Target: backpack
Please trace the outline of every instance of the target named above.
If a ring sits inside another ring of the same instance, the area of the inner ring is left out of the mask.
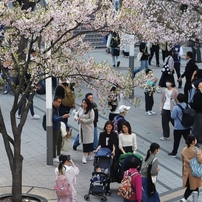
[[[59,86],[61,86],[64,90],[64,98],[62,100],[62,104],[65,106],[69,106],[71,107],[75,102],[75,97],[74,93],[70,88],[71,84],[69,82],[68,86],[64,86],[63,84],[59,84]]]
[[[184,108],[180,105],[178,103],[177,107],[178,105],[182,111],[182,120],[179,119],[179,116],[178,118],[183,126],[186,127],[191,127],[193,125],[194,121],[195,114],[195,110],[193,109],[187,104],[185,108]]]
[[[60,197],[62,197],[70,195],[72,191],[70,184],[69,184],[65,175],[57,175],[55,182],[54,190],[55,190],[57,195]]]
[[[42,120],[42,126],[45,131],[46,131],[46,114],[44,114]]]
[[[117,118],[117,116],[115,116],[112,122],[113,123],[114,131],[115,132],[118,134],[119,130],[118,132],[118,121],[124,118],[121,117]]]
[[[117,48],[120,43],[120,39],[118,35],[116,34],[112,34],[111,42],[110,43],[110,47],[115,48],[116,46]]]
[[[42,95],[42,94],[46,94],[46,92],[45,85],[41,84],[43,83],[41,82],[37,84],[37,88],[36,93]]]
[[[133,190],[132,185],[132,177],[137,174],[138,174],[138,172],[134,172],[132,175],[127,169],[126,174],[123,178],[119,186],[118,191],[118,195],[119,195],[126,199],[130,199],[132,195],[133,191],[132,188]]]

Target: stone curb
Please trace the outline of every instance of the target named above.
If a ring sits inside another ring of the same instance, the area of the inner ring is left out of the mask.
[[[56,196],[55,191],[50,189],[39,187],[27,186],[23,186],[22,189],[22,194],[26,196],[30,196],[35,197],[41,200],[41,202],[47,202],[51,201],[52,202],[56,202]],[[4,187],[0,187],[0,198],[5,196],[7,195],[11,195],[12,187],[10,186],[6,186]]]

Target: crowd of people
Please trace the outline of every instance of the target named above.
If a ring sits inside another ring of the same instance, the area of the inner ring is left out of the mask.
[[[180,46],[176,45],[169,51],[165,51],[165,58],[164,65],[168,65],[169,74],[162,72],[158,87],[164,88],[161,93],[161,102],[160,107],[163,135],[160,140],[165,141],[170,139],[170,132],[169,121],[174,127],[173,137],[174,135],[173,150],[168,155],[172,157],[176,157],[182,135],[187,145],[182,151],[183,173],[183,186],[187,188],[184,194],[184,198],[180,202],[185,202],[192,192],[198,192],[200,186],[199,179],[191,174],[189,162],[194,156],[197,143],[202,143],[202,70],[197,67],[193,58],[193,53],[189,51],[186,54],[187,63],[183,74],[180,74]],[[97,104],[94,102],[93,93],[87,93],[83,99],[81,105],[75,112],[73,119],[78,122],[78,126],[79,132],[74,141],[73,148],[76,152],[78,146],[82,144],[83,153],[81,157],[82,164],[85,164],[93,160],[93,153],[97,153],[102,148],[106,148],[110,149],[113,161],[111,170],[113,174],[110,178],[111,182],[117,181],[117,175],[121,174],[117,172],[117,163],[121,155],[129,153],[136,154],[138,148],[136,135],[133,131],[130,124],[126,119],[126,116],[131,107],[122,104],[122,95],[116,92],[116,86],[112,86],[108,101],[109,109],[109,117],[103,128],[103,131],[98,136],[97,127],[99,117]],[[65,78],[61,78],[61,83],[55,87],[55,96],[53,102],[53,113],[52,117],[53,125],[53,161],[60,164],[55,171],[56,175],[65,175],[72,188],[72,195],[65,198],[58,197],[58,201],[63,202],[76,201],[76,192],[74,187],[76,175],[79,175],[79,169],[74,164],[72,159],[62,154],[61,149],[62,145],[61,126],[62,121],[65,125],[68,133],[72,132],[71,128],[68,123],[68,118],[71,116],[70,111],[76,108],[74,92],[74,84],[70,82]],[[156,143],[152,143],[141,165],[140,174],[137,178],[132,179],[135,188],[137,185],[136,179],[139,185],[143,188],[144,192],[139,191],[129,199],[124,199],[124,202],[141,202],[143,194],[147,193],[147,201],[157,202],[160,201],[156,188],[150,196],[149,191],[149,183],[155,184],[159,169],[157,155],[160,149],[160,145]],[[152,109],[154,104],[153,94],[158,81],[153,75],[152,70],[148,68],[147,64],[151,63],[146,44],[142,42],[140,48],[143,52],[141,63],[141,67],[134,71],[134,76],[143,69],[146,68],[145,74],[148,76],[144,91],[145,97],[145,114],[150,116],[156,114]],[[195,111],[194,121],[192,126],[187,127],[182,124],[183,111],[181,108],[186,108],[188,103]],[[179,93],[175,86],[175,82],[173,74],[176,70],[178,81],[178,88],[182,88],[182,79],[185,77],[184,93]],[[132,158],[129,173],[137,172],[139,165],[135,158]],[[33,101],[30,106],[30,111],[33,119],[39,119],[39,116],[34,113]],[[202,163],[202,153],[197,149],[197,160]],[[17,119],[21,119],[21,108],[18,109]],[[151,47],[154,55],[156,48],[156,43]],[[117,58],[113,58],[118,60],[113,63],[117,66],[121,64]],[[9,69],[9,63],[5,63],[4,66]],[[147,176],[149,171],[152,181]],[[27,81],[31,74],[27,74]],[[160,64],[157,59],[157,66]],[[30,95],[28,92],[27,101]]]
[[[110,108],[109,119],[105,124],[103,130],[100,134],[96,144],[96,148],[93,147],[94,137],[94,127],[94,123],[96,119],[96,128],[99,116],[97,115],[95,119],[95,110],[98,109],[92,106],[97,106],[94,102],[92,93],[88,93],[82,101],[82,105],[76,112],[73,120],[78,121],[79,127],[79,133],[73,145],[73,149],[76,150],[77,146],[81,143],[83,147],[82,163],[84,164],[93,159],[92,152],[97,153],[102,148],[108,148],[111,150],[112,158],[114,161],[120,157],[120,155],[130,153],[136,154],[138,148],[137,143],[136,134],[132,132],[131,124],[126,120],[126,116],[131,107],[120,104],[121,102],[120,95],[113,96],[109,96],[109,110]],[[190,168],[185,171],[187,169],[189,161],[194,156],[194,152],[191,154],[184,151],[196,148],[197,137],[193,132],[193,127],[184,127],[181,122],[182,116],[182,111],[178,105],[181,105],[184,109],[187,104],[186,97],[184,94],[178,92],[173,86],[172,80],[169,78],[166,79],[166,87],[162,92],[162,99],[160,108],[162,117],[162,122],[163,136],[160,140],[168,140],[170,137],[169,121],[174,125],[174,136],[173,149],[171,153],[168,153],[169,156],[176,157],[178,150],[181,137],[182,135],[188,145],[182,150],[183,173],[182,171],[183,179],[183,186],[187,187],[184,196],[184,198],[180,201],[185,202],[192,192],[197,192],[200,185],[193,186],[192,184],[196,177],[192,176]],[[146,193],[147,201],[157,202],[160,201],[156,188],[150,196],[149,191],[150,187],[149,184],[153,183],[155,188],[157,175],[160,170],[158,163],[157,155],[161,146],[156,143],[152,143],[141,165],[140,176],[132,179],[133,186],[143,186],[144,193],[140,191],[129,199],[124,199],[124,202],[140,202]],[[196,88],[193,96],[192,107],[197,106],[198,98],[197,96],[201,95],[201,85],[200,78],[195,76],[196,79],[195,84]],[[137,161],[132,158],[129,171],[132,173],[137,171],[139,165]],[[112,170],[112,175],[111,182],[115,182],[117,176],[114,176],[114,170]],[[202,153],[198,150],[197,154],[200,162],[200,158],[202,158]],[[113,86],[111,92],[116,94],[116,88]],[[117,169],[115,161],[112,165]],[[150,174],[152,181],[148,177],[148,171]],[[195,135],[190,135],[191,131]],[[78,144],[74,144],[78,139]],[[87,97],[90,95],[91,100]],[[194,103],[195,96],[197,99]],[[198,69],[194,74],[199,71]],[[198,122],[199,119],[195,118]],[[138,178],[142,179],[138,180]]]
[[[186,52],[186,58],[188,61],[183,74],[178,75],[178,88],[182,88],[182,77],[186,78],[184,93],[179,93],[175,85],[174,79],[172,74],[164,77],[162,72],[163,81],[164,85],[159,86],[164,88],[161,93],[161,103],[160,107],[162,122],[162,127],[163,135],[159,140],[169,140],[171,135],[170,132],[169,121],[174,126],[173,137],[174,135],[173,149],[168,155],[172,157],[176,157],[182,135],[187,145],[182,152],[182,156],[183,170],[182,174],[183,178],[183,185],[186,189],[181,202],[186,202],[192,192],[198,192],[200,185],[197,183],[193,185],[199,179],[192,175],[189,165],[189,161],[194,157],[194,151],[197,146],[197,142],[201,143],[202,134],[201,134],[201,111],[202,113],[201,106],[202,77],[201,76],[202,70],[198,69],[194,62],[192,52]],[[122,104],[122,96],[116,93],[116,88],[114,85],[111,89],[112,95],[109,95],[109,115],[108,120],[105,124],[103,129],[98,138],[97,131],[95,134],[93,129],[93,128],[97,127],[98,117],[98,111],[95,119],[96,104],[94,102],[92,93],[91,101],[88,97],[89,94],[86,95],[82,102],[81,108],[76,111],[74,118],[79,124],[79,133],[73,145],[73,149],[77,151],[77,146],[81,143],[83,146],[83,155],[81,158],[84,164],[93,159],[92,152],[96,153],[102,148],[110,148],[113,160],[117,159],[123,154],[131,153],[136,154],[138,148],[136,135],[132,130],[131,126],[126,116],[131,107]],[[129,199],[124,199],[124,202],[139,202],[144,198],[146,193],[147,197],[147,201],[160,201],[158,194],[156,190],[150,196],[148,189],[150,183],[156,184],[156,179],[159,171],[160,171],[157,155],[161,146],[156,143],[152,143],[142,163],[139,177],[132,178],[133,187],[137,186],[136,180],[138,181],[139,185],[143,187],[144,193],[141,191],[138,192]],[[181,107],[186,108],[188,101],[190,107],[192,107],[195,111],[194,125],[190,127],[186,127],[181,123],[183,114]],[[145,105],[146,115],[153,115],[156,113],[152,111],[153,103],[154,103],[153,94],[155,90],[152,93],[150,87],[144,89],[145,97]],[[172,65],[171,72],[180,66],[176,63],[171,51],[167,56],[165,54],[165,61],[170,60],[168,62],[168,66]],[[150,74],[152,79],[148,79],[146,86],[155,86],[157,82],[156,78],[153,77],[153,73],[151,69],[147,69],[145,74]],[[129,170],[132,173],[137,171],[139,165],[135,158],[132,158]],[[197,149],[197,156],[199,163],[202,156],[201,152]],[[95,139],[95,135],[97,136],[97,148],[93,147],[93,143]],[[86,124],[90,129],[86,134],[85,130]],[[111,182],[116,181],[116,175],[114,179],[111,178]],[[152,180],[147,176],[149,171]],[[177,45],[174,50],[181,49]],[[85,136],[88,136],[89,140],[86,142]],[[113,162],[113,165],[116,169],[116,163]],[[79,112],[81,109],[82,113]]]

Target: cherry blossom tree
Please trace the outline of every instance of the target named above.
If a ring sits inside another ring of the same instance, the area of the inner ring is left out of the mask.
[[[139,39],[151,41],[157,39],[170,42],[183,41],[196,37],[202,41],[201,27],[202,28],[202,0],[127,0],[123,0],[121,8],[116,14],[114,8],[110,0],[49,0],[45,7],[40,6],[40,0],[12,0],[13,4],[12,10],[7,5],[11,0],[1,0],[0,5],[0,10],[1,24],[5,29],[4,38],[0,44],[0,60],[1,64],[8,61],[10,70],[17,72],[18,83],[9,82],[8,74],[3,65],[0,66],[6,80],[11,87],[13,94],[13,103],[10,113],[11,124],[13,134],[9,134],[4,121],[3,113],[0,108],[0,132],[3,138],[12,174],[12,200],[15,202],[20,202],[22,197],[22,166],[23,158],[21,154],[21,135],[27,116],[30,103],[33,99],[36,90],[36,86],[40,81],[52,76],[59,77],[70,77],[78,85],[84,85],[91,89],[96,91],[100,101],[100,106],[104,107],[112,85],[116,85],[119,92],[121,90],[125,97],[128,97],[134,87],[130,72],[123,74],[114,71],[106,62],[96,63],[92,58],[84,59],[84,55],[93,49],[90,43],[84,40],[86,35],[90,32],[96,32],[103,33],[112,30],[117,30],[134,35]],[[16,112],[21,105],[22,111],[20,122],[16,122]],[[26,82],[26,87],[24,86],[25,80],[25,76],[28,71],[32,78]],[[33,61],[31,55],[31,49],[36,50],[37,54]],[[26,94],[30,92],[29,102],[26,102]]]
[[[8,3],[12,0],[1,0],[0,7],[1,24],[5,29],[4,38],[0,44],[0,56],[1,68],[6,80],[10,86],[13,94],[13,103],[11,107],[10,115],[12,134],[9,134],[5,123],[3,114],[0,107],[0,132],[2,135],[12,174],[12,202],[22,202],[22,169],[23,157],[21,154],[21,135],[28,113],[30,103],[33,99],[36,91],[36,86],[40,81],[52,76],[59,77],[70,77],[78,85],[84,85],[91,89],[96,91],[100,101],[100,106],[104,107],[112,85],[116,85],[117,89],[121,89],[124,95],[128,97],[133,87],[133,83],[130,72],[123,74],[114,71],[106,62],[96,63],[92,58],[84,59],[84,54],[93,49],[89,42],[84,41],[85,34],[89,32],[103,32],[111,30],[115,30],[120,27],[118,17],[114,12],[114,8],[111,2],[107,0],[98,1],[92,0],[49,0],[45,7],[40,6],[36,1],[23,0],[13,1],[13,9],[8,8]],[[14,71],[17,75],[17,82],[11,82],[8,76],[8,72],[5,68],[4,62],[7,62],[9,71]],[[16,121],[16,113],[20,106],[22,107],[22,112],[20,121]],[[31,53],[33,48],[37,53],[33,60]],[[30,80],[25,79],[28,72],[31,76]],[[27,93],[30,93],[28,103],[26,100]]]
[[[186,41],[192,38],[198,38],[201,42],[202,38],[201,30],[202,28],[202,0],[196,0],[192,1],[188,0],[178,0],[180,1],[172,0],[126,0],[128,1],[123,1],[120,16],[120,20],[122,20],[125,29],[127,33],[133,34],[141,39],[146,40],[153,41],[159,39],[162,41],[172,42],[181,41]]]

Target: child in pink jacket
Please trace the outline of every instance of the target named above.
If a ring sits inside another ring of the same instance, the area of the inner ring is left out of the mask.
[[[132,188],[134,191],[130,199],[124,199],[124,201],[122,202],[141,202],[142,200],[142,178],[138,170],[139,166],[139,159],[138,161],[137,157],[133,156],[133,158],[132,156],[128,165],[130,165],[130,169],[129,170],[124,172],[124,176],[128,173],[126,172],[132,173],[130,174],[137,173],[132,176]]]

